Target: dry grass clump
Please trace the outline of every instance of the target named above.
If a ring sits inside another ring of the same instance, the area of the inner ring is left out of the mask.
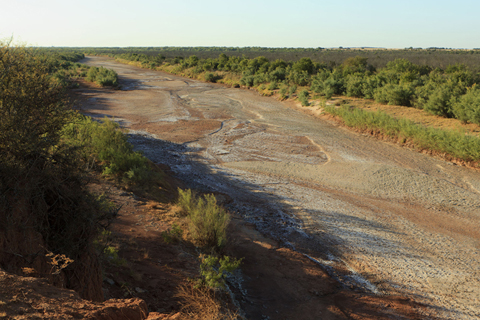
[[[217,320],[232,320],[241,319],[237,312],[233,312],[222,300],[217,297],[214,290],[204,287],[195,288],[193,284],[187,284],[179,287],[176,297],[182,301],[182,308],[181,310],[186,319],[197,319],[202,320],[206,319]]]

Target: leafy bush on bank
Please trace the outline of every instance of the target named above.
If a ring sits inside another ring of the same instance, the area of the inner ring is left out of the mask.
[[[127,140],[127,136],[119,130],[118,124],[110,120],[106,119],[101,123],[93,120],[87,116],[77,115],[71,122],[66,125],[62,131],[62,141],[68,145],[78,149],[84,163],[90,166],[98,164],[105,175],[114,175],[122,177],[124,181],[131,183],[139,183],[153,177],[147,159],[138,152],[133,152],[133,147]]]
[[[222,249],[227,243],[227,238],[226,229],[230,220],[230,215],[224,208],[218,205],[215,197],[213,194],[198,196],[190,189],[184,190],[178,189],[179,195],[178,205],[182,208],[186,215],[188,222],[190,233],[195,242],[201,246],[206,248],[210,248],[218,250]]]
[[[303,90],[298,94],[298,98],[302,105],[304,106],[308,106],[310,105],[308,100],[309,98],[309,92],[307,90]]]

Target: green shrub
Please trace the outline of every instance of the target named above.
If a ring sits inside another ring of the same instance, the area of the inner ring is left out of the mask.
[[[253,82],[253,86],[257,87],[265,83],[266,82],[266,78],[264,74],[256,74],[254,77]]]
[[[329,86],[328,86],[323,90],[323,94],[324,94],[326,99],[329,99],[333,97],[331,96],[333,96],[335,92],[333,88]]]
[[[285,80],[286,76],[286,69],[282,67],[277,67],[276,69],[269,74],[269,79],[270,77],[271,81],[281,81]]]
[[[94,67],[89,67],[91,68],[87,71],[86,80],[90,82],[95,82],[98,71],[98,68]]]
[[[250,87],[252,87],[254,84],[254,79],[255,79],[253,75],[245,75],[240,79],[240,83],[245,86]]]
[[[180,207],[182,209],[184,216],[188,215],[188,213],[193,211],[196,203],[197,196],[195,192],[190,189],[187,189],[183,190],[179,188],[178,189],[178,194],[179,194],[178,198],[177,203]]]
[[[344,80],[337,74],[332,73],[330,77],[326,79],[323,83],[323,94],[329,98],[333,95],[335,94],[339,95],[343,93],[344,89]]]
[[[118,76],[116,72],[112,70],[104,68],[105,67],[96,68],[98,67],[90,67],[89,71],[88,69],[86,80],[91,82],[95,82],[101,86],[117,86],[118,84]]]
[[[223,258],[219,258],[211,255],[201,255],[200,258],[201,262],[200,267],[200,272],[201,278],[197,283],[197,287],[204,285],[210,288],[219,289],[225,289],[225,279],[229,273],[233,273],[240,265],[243,259],[232,259],[228,256],[224,256]]]
[[[346,81],[346,95],[350,97],[362,97],[363,95],[363,77],[360,75],[351,75],[351,74],[347,76]]]
[[[368,64],[367,62],[368,58],[359,56],[355,56],[357,57],[351,57],[346,59],[342,64],[343,74],[346,76],[357,73],[364,73],[367,69]]]
[[[215,83],[217,80],[216,76],[215,75],[215,74],[208,72],[206,74],[205,72],[204,78],[206,82],[210,82]]]
[[[71,146],[79,148],[84,161],[86,164],[99,163],[104,175],[122,175],[126,182],[138,183],[153,177],[148,164],[148,160],[139,153],[133,151],[133,146],[128,142],[125,134],[118,130],[118,125],[112,121],[106,119],[101,123],[84,116],[77,116],[73,121],[65,126],[62,132],[62,138],[65,143]]]
[[[289,93],[289,95],[294,95],[292,94],[296,93],[297,89],[297,85],[291,85],[293,86],[289,87],[288,91]]]
[[[34,52],[25,48],[14,48],[0,42],[0,163],[6,161],[14,167],[27,167],[33,164],[37,164],[41,167],[49,163],[52,156],[51,152],[58,143],[61,129],[67,121],[69,113],[62,95],[63,87],[58,81],[52,81],[52,77],[48,73],[48,65],[42,62],[40,57],[34,55]]]
[[[362,95],[367,99],[374,99],[374,93],[378,86],[379,86],[377,77],[375,75],[371,75],[364,78],[362,85]]]
[[[104,229],[98,234],[96,239],[92,242],[98,254],[100,259],[104,262],[118,266],[124,266],[128,263],[125,259],[120,257],[118,248],[112,244],[113,240],[113,236],[111,231]]]
[[[310,76],[307,71],[296,71],[292,69],[288,77],[289,80],[295,84],[301,86],[305,86],[309,84],[310,82]]]
[[[215,196],[212,194],[206,195],[202,197],[198,197],[190,190],[183,190],[179,189],[179,197],[178,204],[186,214],[189,226],[190,233],[195,242],[204,247],[220,249],[225,245],[227,241],[226,229],[231,217],[224,208],[218,205]]]
[[[480,91],[475,85],[468,89],[466,94],[462,96],[458,99],[453,102],[452,107],[455,117],[464,122],[468,121],[480,125]]]
[[[70,118],[69,109],[62,94],[63,88],[50,72],[55,72],[56,67],[32,48],[12,47],[7,43],[0,43],[0,233],[7,237],[3,243],[9,243],[8,234],[22,233],[28,230],[40,235],[38,244],[43,244],[46,250],[59,254],[64,254],[75,261],[83,254],[88,254],[91,242],[96,235],[102,208],[93,196],[86,190],[77,158],[77,151],[61,143],[61,131]],[[11,265],[19,266],[27,262],[21,255],[26,253],[19,251],[18,256],[23,260],[19,263],[12,261]],[[80,264],[74,263],[66,269],[73,270]],[[44,254],[39,250],[38,256]],[[18,259],[12,255],[12,260]]]
[[[308,90],[303,90],[298,94],[298,98],[302,105],[304,106],[308,106],[310,105],[308,100],[309,98],[309,94]]]
[[[447,117],[452,117],[453,114],[450,102],[452,98],[452,92],[451,88],[447,85],[440,85],[434,89],[429,96],[426,102],[423,107],[426,111],[436,115]]]
[[[410,106],[412,98],[414,93],[413,88],[409,85],[392,84],[388,84],[384,86],[377,89],[374,94],[374,97],[377,102],[393,105]]]
[[[275,81],[274,81],[270,83],[267,88],[269,90],[273,90],[271,91],[278,89],[278,83]]]
[[[108,246],[104,249],[103,253],[108,261],[112,264],[118,266],[124,266],[128,263],[127,262],[124,258],[120,258],[118,254],[118,250],[116,247],[112,246]]]
[[[288,98],[287,91],[288,93],[288,87],[286,86],[282,86],[280,89],[279,94],[280,92],[281,99],[285,99]]]

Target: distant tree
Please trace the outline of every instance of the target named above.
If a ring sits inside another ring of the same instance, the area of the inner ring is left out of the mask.
[[[301,59],[293,64],[292,69],[295,71],[300,72],[300,73],[304,71],[308,73],[309,74],[313,74],[316,72],[315,67],[313,61],[309,58],[301,58]]]
[[[480,125],[480,89],[478,89],[476,84],[467,90],[466,94],[455,100],[452,104],[452,110],[456,118],[457,118],[463,122],[467,122],[468,121]]]

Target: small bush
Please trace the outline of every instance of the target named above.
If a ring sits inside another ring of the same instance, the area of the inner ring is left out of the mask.
[[[303,90],[298,94],[298,98],[302,105],[304,106],[308,106],[310,105],[308,100],[309,98],[309,92],[307,90]]]
[[[325,97],[327,100],[332,98],[335,93],[334,89],[332,87],[328,86],[324,88],[323,93],[325,96]]]
[[[117,248],[113,246],[108,246],[104,249],[103,253],[108,261],[112,264],[118,266],[125,266],[127,263],[128,262],[124,259],[119,257]]]
[[[240,79],[240,83],[245,86],[250,87],[252,87],[254,84],[254,79],[255,79],[253,75],[245,75]]]
[[[374,94],[375,101],[382,103],[386,103],[390,105],[394,105],[409,106],[411,105],[411,101],[414,93],[412,87],[408,85],[388,84],[383,87],[377,89]]]
[[[225,279],[229,273],[233,273],[240,265],[243,259],[232,259],[228,256],[225,256],[222,258],[210,255],[201,255],[200,258],[201,262],[200,267],[200,272],[201,278],[197,283],[196,287],[205,286],[210,288],[219,289],[225,289]]]
[[[289,75],[289,80],[293,82],[295,84],[301,86],[305,86],[309,84],[310,80],[310,76],[307,71],[296,71],[292,70]]]
[[[282,100],[287,99],[288,97],[287,90],[288,92],[288,87],[286,86],[282,86],[282,87],[279,92]]]
[[[292,94],[296,93],[297,89],[297,87],[298,86],[294,85],[290,87],[289,86],[289,91],[288,89],[289,95],[294,95]]]
[[[139,153],[133,151],[133,146],[128,142],[125,134],[118,130],[118,125],[110,120],[106,119],[101,123],[84,116],[79,116],[73,121],[65,126],[62,132],[62,140],[67,144],[79,148],[83,157],[85,163],[91,165],[97,163],[101,168],[104,175],[121,175],[126,182],[137,183],[153,178],[148,164],[148,160]]]
[[[266,81],[265,75],[263,74],[257,74],[254,76],[253,85],[253,86],[257,87],[262,85],[265,86],[264,84]]]
[[[427,101],[423,106],[424,110],[433,114],[442,116],[447,117],[452,117],[453,115],[451,106],[451,102],[453,95],[452,88],[447,84],[443,84],[437,86],[430,94]]]
[[[118,76],[116,72],[112,70],[104,68],[105,67],[96,68],[98,67],[92,67],[88,70],[86,80],[91,82],[95,82],[101,86],[117,86],[118,84]]]
[[[179,197],[178,204],[186,213],[189,226],[189,230],[193,240],[201,246],[216,249],[220,249],[227,243],[226,229],[231,217],[224,208],[218,205],[215,196],[212,194],[206,195],[202,197],[198,197],[190,190],[184,190],[179,189]]]
[[[179,188],[178,187],[178,192],[179,194],[177,204],[181,207],[182,211],[185,216],[189,214],[188,213],[193,211],[195,206],[197,197],[195,192],[190,189],[187,189],[183,190]]]
[[[98,237],[92,242],[100,258],[103,263],[108,263],[117,266],[125,266],[127,263],[127,261],[119,256],[119,251],[117,247],[112,244],[113,240],[113,236],[111,231],[104,229],[98,234]]]
[[[219,79],[218,75],[208,72],[204,75],[204,78],[206,82],[210,82],[215,83]]]
[[[278,83],[274,81],[270,83],[267,88],[269,89],[267,90],[274,90],[278,89]]]
[[[346,81],[346,95],[350,97],[362,97],[363,95],[362,88],[363,90],[363,77],[359,75],[348,75]]]
[[[474,85],[472,88],[468,89],[466,94],[462,96],[457,100],[453,104],[453,112],[458,119],[464,122],[468,121],[480,125],[480,90]]]

